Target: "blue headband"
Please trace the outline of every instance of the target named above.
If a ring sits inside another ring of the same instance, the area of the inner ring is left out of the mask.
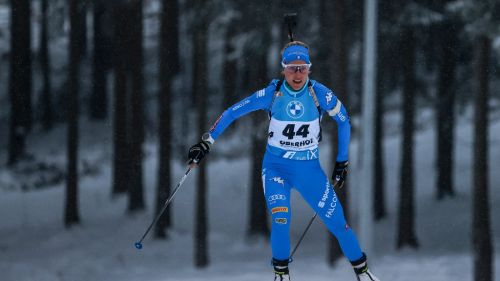
[[[292,61],[298,60],[305,61],[309,65],[310,61],[308,49],[302,46],[298,45],[294,45],[287,47],[284,51],[282,57],[282,63],[287,64],[291,62]]]

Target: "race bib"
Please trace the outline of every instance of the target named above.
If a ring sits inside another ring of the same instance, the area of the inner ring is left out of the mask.
[[[268,144],[272,146],[286,150],[299,151],[306,150],[310,150],[318,147],[318,138],[320,130],[319,125],[319,120],[315,119],[311,121],[281,121],[274,118],[271,118],[269,129],[269,133]]]

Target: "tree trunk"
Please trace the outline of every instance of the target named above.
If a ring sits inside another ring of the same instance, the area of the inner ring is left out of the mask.
[[[332,1],[333,14],[331,31],[330,42],[332,50],[332,54],[328,60],[328,64],[332,70],[331,73],[332,74],[333,88],[336,95],[346,107],[348,103],[347,84],[347,64],[348,58],[346,28],[346,3],[344,0]],[[337,240],[333,235],[329,234],[329,245],[328,260],[329,264],[333,266],[336,260],[344,256]],[[347,192],[348,188],[348,181],[346,181],[344,187],[341,189],[337,188],[336,191],[338,197],[343,207],[346,219],[349,217],[348,196]],[[336,129],[335,132],[332,136],[331,140],[332,152],[333,157],[332,161],[336,158],[338,142]]]
[[[400,48],[402,53],[404,82],[403,89],[403,132],[402,155],[400,181],[400,190],[398,228],[397,243],[397,249],[406,245],[417,248],[418,244],[415,232],[414,189],[414,174],[413,167],[414,159],[413,155],[414,113],[415,108],[414,101],[416,83],[415,64],[415,46],[416,42],[414,33],[412,27],[406,26],[403,31],[402,40]]]
[[[374,171],[374,186],[373,209],[374,219],[378,221],[386,217],[385,190],[385,170],[384,151],[383,147],[384,141],[384,126],[383,122],[384,112],[384,93],[385,95],[384,84],[385,72],[381,69],[384,64],[387,52],[383,46],[386,38],[382,31],[382,22],[385,18],[387,11],[385,10],[388,1],[379,1],[378,18],[378,28],[377,45],[381,47],[377,47],[377,60],[383,63],[376,63],[379,67],[377,73],[378,78],[376,84],[377,85],[376,96],[374,128],[375,137],[374,150],[374,160],[375,164]]]
[[[126,13],[127,9],[122,1],[117,1],[114,5],[113,9],[114,33],[114,54],[113,58],[114,70],[114,104],[113,137],[114,148],[113,165],[113,189],[112,194],[115,195],[127,192],[129,188],[129,168],[130,164],[129,143],[129,133],[127,129],[129,122],[129,118],[127,113],[128,95],[129,97],[127,82],[127,61],[126,57],[127,31],[130,27]]]
[[[237,100],[235,99],[237,87],[236,85],[237,79],[237,71],[238,67],[237,63],[238,61],[235,55],[235,47],[232,41],[236,34],[238,25],[233,23],[233,24],[230,23],[226,32],[225,41],[224,64],[223,73],[224,87],[224,91],[223,108],[227,108],[233,104]]]
[[[319,11],[319,24],[320,28],[319,32],[326,35],[322,40],[318,40],[317,46],[311,46],[314,48],[316,56],[318,60],[314,65],[314,76],[326,85],[335,86],[331,85],[333,81],[333,71],[329,65],[332,60],[332,53],[335,39],[332,37],[334,33],[334,26],[333,19],[334,15],[333,8],[334,2],[327,0],[321,0],[318,5]]]
[[[90,111],[89,109],[90,118],[96,120],[104,120],[107,116],[108,101],[107,94],[107,75],[110,63],[109,60],[110,52],[109,43],[109,32],[105,32],[108,28],[106,18],[109,13],[107,7],[109,7],[105,0],[93,0],[93,29],[94,33],[93,40],[93,49],[92,76],[93,81],[92,85],[93,89],[90,95]]]
[[[199,132],[203,132],[207,130],[207,97],[208,93],[204,90],[208,84],[207,73],[207,34],[208,24],[206,7],[201,0],[197,0],[194,6],[197,11],[202,11],[195,23],[195,30],[193,36],[193,57],[194,63],[193,72],[193,96],[196,100],[198,118],[197,123]],[[195,249],[195,266],[199,268],[203,268],[209,265],[208,248],[208,242],[207,201],[207,190],[206,167],[207,163],[207,159],[199,167],[197,183],[196,202]]]
[[[43,85],[41,101],[42,109],[41,117],[44,130],[48,130],[52,128],[54,120],[53,115],[51,92],[50,67],[50,55],[48,45],[48,28],[47,24],[48,18],[47,12],[48,8],[48,0],[41,0],[41,22],[40,45],[40,49],[39,51]]]
[[[252,135],[251,166],[250,203],[250,217],[248,231],[248,236],[256,236],[260,235],[267,238],[269,235],[269,227],[267,223],[267,216],[266,199],[263,195],[262,182],[262,162],[266,147],[268,116],[261,113],[257,113],[252,116]],[[252,89],[249,91],[254,91],[267,83],[267,48],[263,47],[252,51],[255,55],[257,66],[250,71],[252,83],[248,84]],[[262,46],[267,46],[264,44],[270,40],[269,31],[264,27],[269,26],[266,21],[260,24],[259,37]]]
[[[9,94],[11,103],[9,139],[8,165],[11,166],[18,162],[21,157],[25,154],[25,141],[27,134],[31,128],[32,124],[31,94],[32,86],[32,80],[31,41],[31,37],[30,20],[31,16],[29,0],[11,0],[11,27],[10,54]]]
[[[249,203],[250,209],[250,217],[248,231],[248,236],[253,237],[261,236],[267,238],[270,230],[267,221],[267,214],[266,199],[263,195],[262,170],[262,161],[266,146],[266,126],[268,122],[268,117],[260,112],[261,113],[255,113],[252,117],[253,128],[251,150],[251,168],[250,199]]]
[[[143,70],[143,17],[142,13],[143,7],[142,0],[129,1],[128,8],[130,16],[130,20],[132,23],[130,31],[130,42],[128,50],[129,71],[131,79],[131,97],[130,101],[131,111],[130,127],[128,128],[130,133],[130,156],[131,160],[130,173],[130,183],[128,212],[135,212],[145,209],[143,190],[143,152],[142,147],[144,140],[144,123]]]
[[[374,153],[375,170],[374,173],[374,190],[373,205],[374,219],[378,221],[386,217],[385,196],[385,168],[383,142],[384,144],[383,121],[384,110],[383,99],[383,92],[381,83],[377,80],[377,88],[375,110],[375,126],[374,130],[375,134]]]
[[[70,31],[69,54],[69,77],[68,114],[68,143],[67,148],[68,164],[66,194],[66,202],[64,223],[67,228],[80,222],[78,207],[78,110],[79,76],[80,59],[78,56],[81,46],[78,41],[79,24],[77,24],[82,15],[78,8],[78,0],[70,0]]]
[[[207,187],[206,166],[202,164],[199,168],[197,183],[196,204],[196,210],[195,243],[195,266],[198,268],[203,268],[209,266],[208,245],[208,225],[207,198]]]
[[[453,155],[454,139],[455,109],[455,89],[454,84],[456,63],[458,54],[457,53],[458,41],[456,28],[451,21],[447,20],[443,25],[439,27],[441,40],[440,44],[441,58],[442,59],[439,72],[439,78],[437,106],[437,153],[437,198],[441,199],[446,196],[454,196],[453,185],[453,167],[454,159]]]
[[[157,194],[156,207],[157,213],[162,209],[171,191],[171,168],[170,161],[173,148],[172,140],[175,136],[172,132],[172,122],[171,103],[173,102],[171,86],[173,79],[179,68],[180,63],[178,58],[179,54],[178,14],[179,12],[177,0],[162,0],[162,7],[161,16],[160,45],[159,49],[160,59],[159,74],[160,80],[159,105],[160,103],[159,113],[159,145],[160,147]],[[171,204],[160,218],[156,226],[155,236],[161,238],[166,236],[165,230],[171,226]]]
[[[493,258],[492,254],[493,248],[491,236],[491,230],[488,183],[489,174],[488,169],[488,128],[489,70],[489,64],[491,48],[491,40],[485,36],[481,36],[477,41],[476,52],[476,63],[475,68],[477,83],[477,92],[475,108],[475,115],[474,154],[473,169],[474,173],[472,179],[473,205],[472,234],[474,265],[474,281],[493,281]]]
[[[80,46],[78,52],[78,58],[81,60],[86,56],[88,47],[87,40],[87,11],[89,4],[91,0],[80,0],[78,3],[78,7],[80,16],[77,23],[74,23],[78,25],[77,29],[78,29],[77,39],[76,39]]]

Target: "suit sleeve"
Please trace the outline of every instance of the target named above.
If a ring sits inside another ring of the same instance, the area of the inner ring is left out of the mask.
[[[209,133],[214,141],[218,138],[229,125],[237,119],[251,112],[258,110],[266,110],[268,111],[272,102],[276,86],[278,80],[273,80],[267,87],[257,91],[250,96],[238,102],[225,110],[217,119],[213,125],[210,129]]]
[[[347,161],[348,159],[350,136],[351,127],[350,124],[349,116],[346,109],[340,100],[336,96],[333,91],[329,89],[317,82],[315,82],[314,86],[320,107],[324,110],[336,121],[338,129],[338,153],[336,159],[338,161]]]

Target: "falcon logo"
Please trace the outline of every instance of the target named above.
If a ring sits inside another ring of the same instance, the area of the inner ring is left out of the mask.
[[[331,218],[333,215],[336,208],[336,205],[338,200],[335,193],[334,192],[332,200],[327,211],[326,215],[324,215],[328,218]]]
[[[286,109],[288,116],[289,116],[294,119],[297,119],[303,116],[304,112],[304,108],[303,104],[299,101],[293,101],[289,102]]]

